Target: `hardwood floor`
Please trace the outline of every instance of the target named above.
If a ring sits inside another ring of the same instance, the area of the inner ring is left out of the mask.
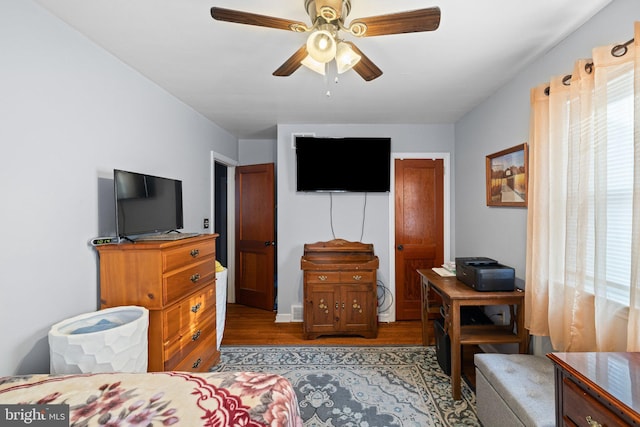
[[[235,304],[228,304],[222,346],[249,345],[290,345],[311,346],[334,345],[367,345],[371,346],[394,345],[422,345],[422,330],[421,321],[401,321],[390,323],[380,323],[378,329],[378,337],[369,339],[351,336],[323,336],[313,340],[305,340],[302,336],[302,322],[280,323],[275,323],[276,313]],[[473,354],[481,351],[478,347],[465,347],[463,353],[463,374],[471,385],[475,388],[475,371],[473,365]],[[429,335],[434,336],[433,332]]]
[[[311,346],[324,345],[421,345],[421,321],[407,321],[379,324],[377,338],[370,339],[354,336],[322,336],[314,340],[305,340],[302,336],[302,322],[282,323],[275,323],[276,313],[235,304],[227,304],[225,331],[223,336],[222,345],[307,345]]]

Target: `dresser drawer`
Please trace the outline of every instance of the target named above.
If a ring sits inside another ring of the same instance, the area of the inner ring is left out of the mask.
[[[183,246],[173,249],[166,250],[162,252],[163,264],[163,272],[165,273],[175,269],[203,259],[207,257],[212,256],[215,252],[215,245],[213,241],[201,241],[183,245]]]
[[[374,278],[374,272],[370,271],[341,271],[340,274],[340,283],[368,283],[373,282]]]
[[[182,331],[189,331],[203,319],[209,317],[215,317],[216,302],[215,299],[215,286],[208,286],[202,291],[194,294],[186,299],[174,304],[163,313],[163,335],[167,340],[171,340]]]
[[[215,263],[212,257],[203,261],[191,265],[187,268],[174,272],[165,277],[163,281],[164,288],[163,297],[163,303],[166,305],[178,300],[192,292],[203,285],[212,281],[215,277]]]
[[[165,369],[168,370],[194,372],[196,371],[205,372],[209,371],[212,366],[217,363],[219,356],[216,347],[216,343],[215,336],[211,336],[199,343],[199,345],[181,361],[177,363],[172,367]]]
[[[563,398],[562,402],[563,410],[563,420],[566,425],[586,426],[593,425],[601,425],[609,427],[623,427],[628,425],[604,405],[586,392],[582,388],[569,378],[563,378]],[[600,424],[590,424],[589,419],[594,422]]]
[[[164,348],[165,358],[165,370],[171,370],[189,354],[195,350],[202,342],[213,342],[212,346],[215,351],[216,347],[216,321],[215,317],[208,317],[202,319],[198,324],[186,331],[182,332],[175,337],[172,337],[170,341],[166,342]]]
[[[340,283],[340,273],[336,271],[327,271],[329,272],[321,271],[307,271],[305,274],[305,278],[306,282],[311,283]]]

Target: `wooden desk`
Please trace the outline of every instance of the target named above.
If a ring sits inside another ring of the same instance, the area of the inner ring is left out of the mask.
[[[442,277],[429,269],[419,269],[418,272],[422,280],[421,292],[422,300],[422,323],[423,345],[430,345],[428,315],[430,308],[427,296],[430,288],[442,298],[444,310],[444,331],[449,335],[451,344],[451,373],[452,397],[458,401],[461,397],[461,344],[494,344],[519,343],[519,353],[528,353],[529,336],[524,326],[524,292],[519,290],[503,292],[483,292],[477,291],[459,281],[454,277]],[[487,305],[508,305],[510,309],[510,325],[461,325],[460,306],[485,306]]]
[[[556,425],[561,426],[565,425],[616,426],[640,426],[640,353],[574,352],[576,353],[551,353],[547,355],[555,364],[556,408]]]

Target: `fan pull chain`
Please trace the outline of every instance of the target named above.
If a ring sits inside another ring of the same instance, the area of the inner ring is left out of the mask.
[[[326,75],[325,78],[325,84],[327,88],[325,95],[329,99],[332,95],[331,88],[329,82],[330,78],[331,80],[331,75]],[[334,84],[338,84],[339,83],[339,79],[338,75],[334,75],[333,80]],[[327,66],[327,72],[331,68]],[[326,73],[329,74],[333,74],[333,72],[329,72],[331,73]]]
[[[325,92],[326,97],[331,97],[332,93],[331,92],[331,88],[327,89],[326,94]],[[337,76],[334,79],[334,83],[337,84],[339,83],[339,80]]]

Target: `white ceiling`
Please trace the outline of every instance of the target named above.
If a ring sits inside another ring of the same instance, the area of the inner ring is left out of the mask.
[[[217,6],[310,23],[301,0],[35,0],[50,11],[151,80],[240,139],[275,138],[277,123],[314,123],[393,123],[408,124],[453,123],[494,92],[526,65],[556,44],[604,7],[612,0],[396,0],[352,0],[352,9],[346,23],[355,18],[439,6],[442,14],[440,27],[437,31],[364,38],[349,37],[385,74],[368,83],[353,71],[340,75],[338,83],[302,67],[289,77],[274,77],[271,73],[305,43],[306,35],[287,31],[216,21],[211,18],[210,7]]]

